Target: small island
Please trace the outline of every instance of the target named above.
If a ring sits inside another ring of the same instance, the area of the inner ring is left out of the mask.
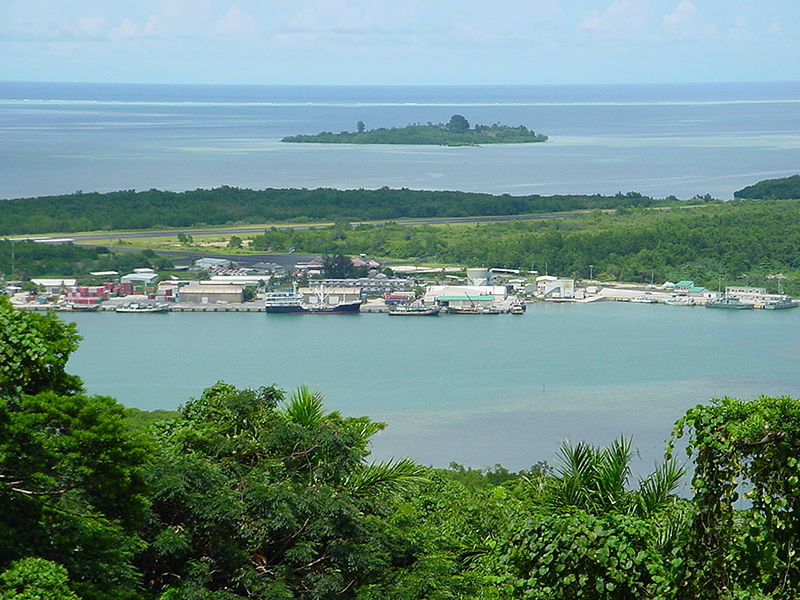
[[[344,144],[396,144],[419,145],[470,146],[485,144],[534,143],[547,141],[548,136],[536,133],[522,125],[515,127],[497,124],[489,125],[476,125],[472,128],[464,116],[455,114],[447,124],[411,124],[402,128],[382,128],[367,130],[363,122],[359,120],[356,133],[347,131],[339,133],[324,132],[314,135],[301,135],[283,137],[281,142]]]

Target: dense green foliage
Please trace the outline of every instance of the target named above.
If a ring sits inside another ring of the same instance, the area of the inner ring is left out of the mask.
[[[3,356],[26,355],[30,373],[53,373],[28,379],[12,362],[3,372],[7,384],[0,393],[0,599],[234,600],[239,599],[476,600],[683,600],[791,600],[800,594],[800,571],[796,548],[800,533],[800,400],[762,397],[749,403],[727,398],[691,409],[675,426],[675,437],[688,432],[688,451],[694,459],[693,498],[680,500],[673,494],[682,469],[670,460],[632,486],[630,479],[633,448],[624,437],[605,447],[564,443],[552,470],[544,462],[514,474],[499,466],[480,470],[454,464],[447,471],[422,467],[406,459],[371,464],[368,444],[384,424],[324,411],[323,397],[303,386],[288,397],[274,386],[246,391],[220,382],[170,415],[126,411],[109,398],[87,396],[62,368],[76,341],[74,329],[50,317],[16,312],[3,303],[4,328],[17,332],[0,339]],[[750,503],[737,502],[739,493],[746,494]],[[45,349],[27,356],[27,347]]]
[[[253,240],[251,248],[280,251],[293,247],[300,251],[329,254],[367,254],[397,258],[539,270],[566,276],[588,277],[591,263],[595,277],[605,280],[653,281],[692,279],[715,290],[719,283],[742,283],[742,274],[751,274],[749,282],[776,289],[778,281],[765,276],[781,272],[788,275],[800,271],[800,200],[733,202],[679,210],[626,210],[611,214],[597,212],[568,219],[490,223],[473,226],[401,226],[396,224],[351,226],[344,224],[328,229],[282,231],[272,228]]]
[[[27,314],[12,309],[4,299],[0,299],[0,442],[0,569],[32,556],[66,567],[73,589],[84,599],[133,598],[139,581],[131,561],[139,546],[137,534],[146,503],[142,466],[148,457],[148,445],[127,432],[122,416],[123,408],[110,398],[82,395],[80,379],[63,371],[69,355],[78,345],[74,326],[62,324],[54,315]],[[11,598],[18,582],[31,575],[29,563],[15,563],[1,578]],[[57,569],[51,575],[58,579],[61,571]]]
[[[136,252],[112,252],[102,247],[84,247],[70,243],[59,245],[42,244],[31,241],[23,241],[13,242],[13,265],[12,261],[12,242],[8,240],[0,240],[0,274],[4,274],[7,279],[25,279],[52,276],[68,277],[73,276],[85,276],[92,271],[104,271],[113,270],[124,273],[138,267],[147,267],[159,269],[168,269],[173,267],[172,262],[150,251]]]
[[[68,573],[64,567],[56,563],[38,558],[30,557],[13,562],[8,569],[0,574],[0,599],[5,600],[80,600],[70,588]]]
[[[800,198],[800,175],[794,175],[789,177],[769,180],[764,180],[736,191],[733,197],[745,199],[796,199]]]
[[[800,402],[787,397],[775,398],[762,397],[750,402],[726,398],[692,409],[676,425],[674,434],[677,438],[689,431],[688,453],[695,457],[694,490],[692,520],[675,552],[681,561],[675,580],[692,597],[700,600],[721,598],[729,590],[739,589],[748,591],[751,598],[763,593],[770,598],[790,600],[797,598],[800,591],[800,558],[796,549],[800,535]],[[733,507],[743,493],[751,505],[748,510],[737,510]]]
[[[282,137],[282,142],[306,143],[371,144],[444,145],[451,146],[510,143],[534,143],[547,141],[548,137],[542,134],[537,134],[524,126],[512,127],[498,124],[488,125],[477,125],[472,129],[466,118],[461,115],[453,115],[447,124],[413,124],[400,128],[383,128],[364,130],[362,121],[358,124],[356,133],[347,131],[339,133],[324,132],[314,135],[302,135]]]
[[[22,395],[34,395],[47,391],[52,391],[62,394],[74,394],[82,388],[78,377],[67,374],[65,370],[70,354],[77,349],[80,337],[74,324],[65,325],[53,314],[43,315],[21,312],[13,308],[6,298],[0,296],[0,398],[18,399]]]
[[[215,225],[295,221],[377,220],[386,219],[546,213],[584,209],[650,206],[664,203],[633,192],[611,196],[592,195],[516,196],[447,191],[421,191],[383,188],[378,190],[290,189],[255,190],[223,187],[210,190],[201,189],[179,193],[155,190],[140,192],[131,190],[108,193],[81,193],[3,201],[0,213],[0,235],[101,230],[146,229],[160,227],[188,227],[196,225]]]

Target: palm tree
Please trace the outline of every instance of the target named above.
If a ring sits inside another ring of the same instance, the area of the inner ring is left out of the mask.
[[[311,389],[308,385],[303,384],[294,391],[282,412],[286,420],[307,429],[331,427],[346,431],[353,436],[353,446],[359,450],[361,459],[342,481],[342,486],[357,497],[372,498],[384,494],[394,494],[406,491],[416,483],[427,481],[428,469],[415,463],[409,458],[393,459],[377,463],[365,464],[364,459],[369,453],[367,448],[373,435],[386,428],[384,423],[372,421],[367,418],[343,418],[338,412],[324,413],[324,395]]]
[[[569,442],[563,443],[559,450],[559,463],[555,475],[544,485],[537,503],[543,508],[556,511],[574,509],[580,509],[594,513],[617,512],[647,518],[675,503],[674,493],[685,471],[674,459],[658,465],[653,473],[639,481],[638,490],[629,490],[633,452],[630,438],[621,437],[605,447],[597,447],[583,442],[573,445]]]

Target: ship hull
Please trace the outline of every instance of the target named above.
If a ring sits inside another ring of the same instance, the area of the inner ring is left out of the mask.
[[[351,314],[360,312],[361,302],[342,304],[332,306],[313,306],[303,305],[281,306],[265,306],[265,312],[272,314]]]

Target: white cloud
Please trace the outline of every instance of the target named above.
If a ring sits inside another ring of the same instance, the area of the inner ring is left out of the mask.
[[[95,17],[86,17],[82,18],[74,25],[71,24],[62,26],[61,29],[63,34],[66,38],[79,39],[86,39],[95,40],[105,37],[105,31],[107,22],[105,18],[101,16]]]
[[[115,40],[132,40],[151,37],[157,37],[162,29],[160,16],[154,15],[148,18],[143,27],[141,27],[131,19],[126,18],[116,27],[112,29],[109,35],[110,39]]]
[[[236,38],[249,38],[256,37],[257,33],[257,28],[256,23],[252,16],[232,4],[225,15],[214,22],[212,26],[212,30],[217,36]]]
[[[697,9],[691,1],[687,0],[682,0],[676,7],[673,12],[666,14],[663,19],[663,24],[668,28],[674,30],[694,29],[697,25]]]
[[[640,32],[645,22],[646,6],[642,0],[614,0],[603,13],[591,11],[577,27],[579,31],[604,33],[609,34],[625,34],[633,32]]]
[[[121,24],[111,30],[110,37],[114,40],[131,40],[140,37],[141,30],[136,23],[130,19],[126,18],[122,22]]]

